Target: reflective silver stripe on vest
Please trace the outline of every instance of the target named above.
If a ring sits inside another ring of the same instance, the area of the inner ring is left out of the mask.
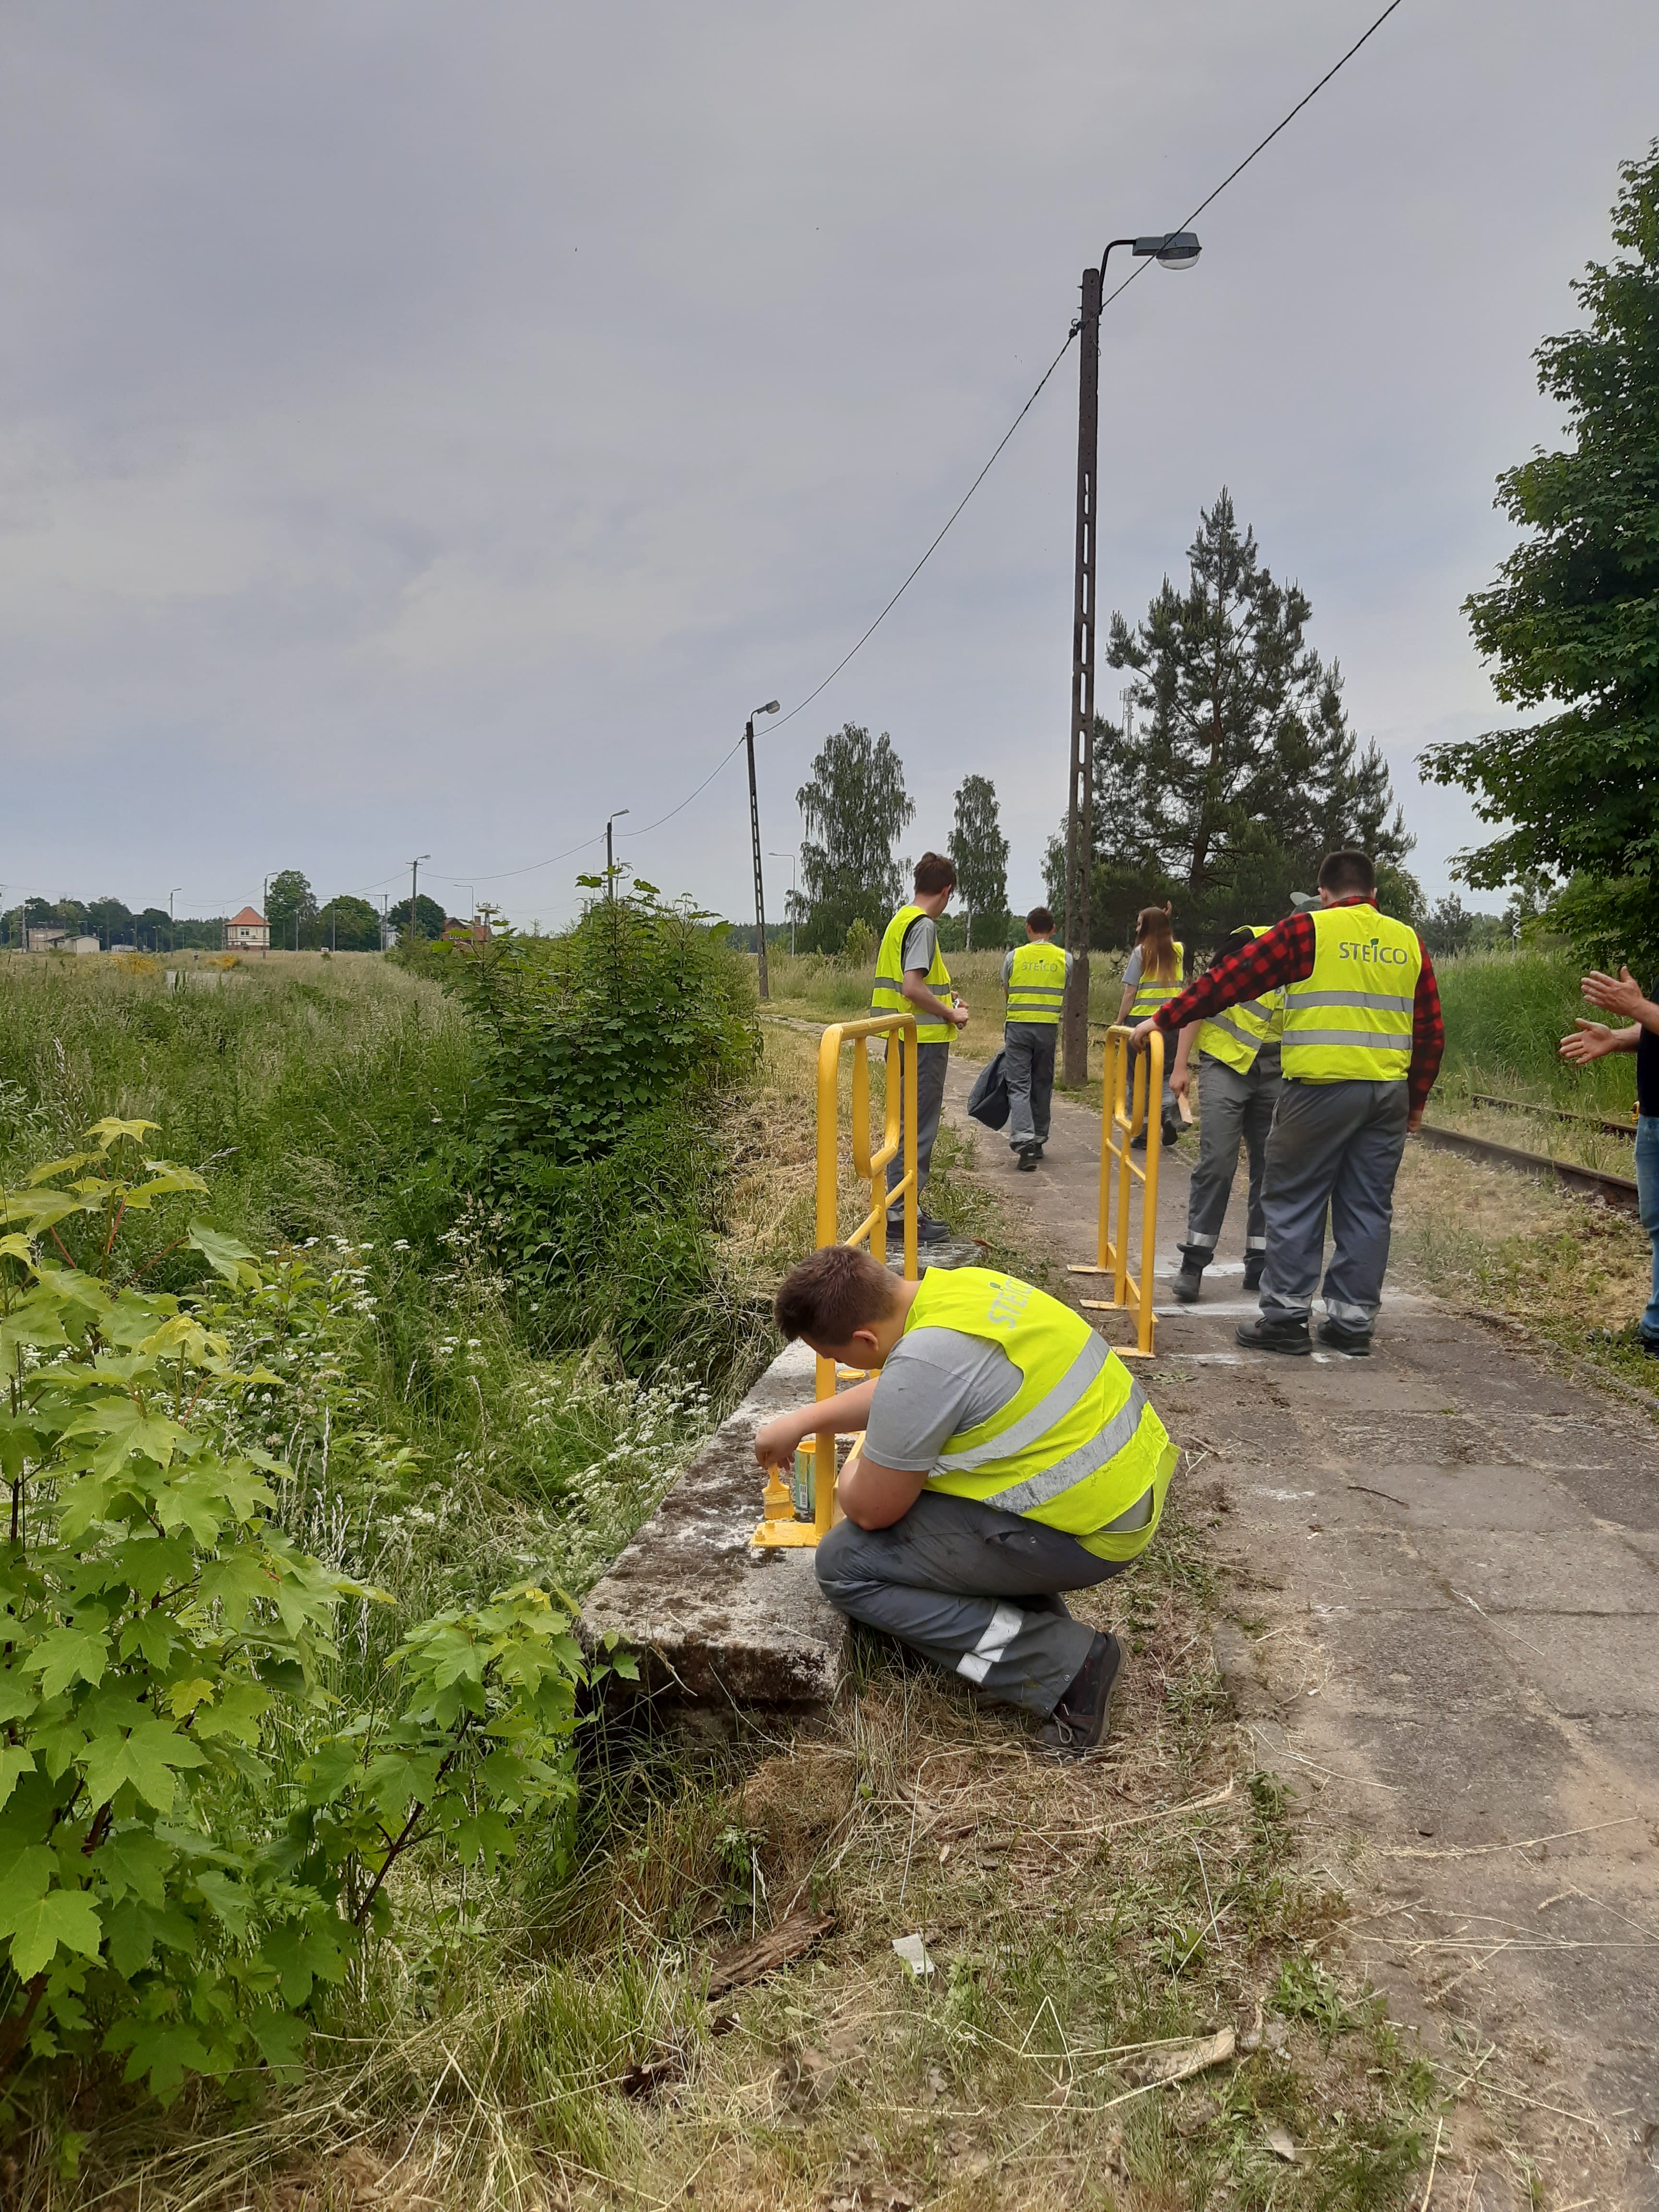
[[[1033,984],[1013,983],[1009,986],[1009,998],[1039,997],[1060,999],[1064,997],[1064,987],[1044,987]]]
[[[1291,986],[1290,998],[1292,1011],[1305,1007],[1344,1007],[1379,1009],[1386,1011],[1412,1012],[1414,1004],[1413,998],[1378,994],[1336,990],[1305,991]]]
[[[1240,1029],[1224,1014],[1213,1014],[1205,1018],[1201,1026],[1214,1026],[1225,1031],[1242,1043],[1252,1047],[1258,1046],[1262,1041],[1260,1037]]]
[[[1106,1364],[1111,1351],[1103,1339],[1091,1334],[1090,1340],[1055,1386],[1035,1406],[996,1437],[961,1452],[941,1457],[935,1464],[935,1472],[968,1473],[993,1460],[1015,1456],[1038,1441],[1075,1408]]]
[[[873,980],[872,989],[884,988],[897,991],[902,989],[902,980],[884,976],[878,974]]]
[[[1408,1055],[1413,1048],[1410,1036],[1396,1036],[1385,1031],[1364,1030],[1311,1030],[1288,1029],[1281,1042],[1285,1052],[1304,1048],[1337,1047]]]
[[[1135,1382],[1121,1407],[1104,1428],[1069,1455],[1010,1490],[997,1492],[983,1501],[1004,1511],[1024,1513],[1057,1498],[1115,1457],[1132,1441],[1148,1402],[1142,1387]]]

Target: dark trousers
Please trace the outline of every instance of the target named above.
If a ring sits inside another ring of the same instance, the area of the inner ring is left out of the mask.
[[[1330,1319],[1351,1332],[1370,1334],[1378,1307],[1390,1243],[1393,1188],[1404,1149],[1409,1108],[1407,1083],[1361,1080],[1315,1083],[1285,1079],[1267,1143],[1264,1194],[1267,1242],[1260,1305],[1265,1320],[1280,1322],[1307,1318],[1320,1279],[1328,1209],[1334,1249],[1322,1287]]]
[[[917,1207],[929,1177],[931,1158],[941,1119],[948,1066],[949,1044],[942,1041],[918,1044]],[[896,1046],[890,1046],[887,1060],[887,1080],[897,1086],[902,1102],[902,1053]],[[902,1180],[905,1170],[902,1144],[886,1170],[888,1192]],[[897,1229],[902,1224],[902,1209],[890,1206],[889,1225]]]
[[[972,1682],[987,1696],[1046,1718],[1085,1662],[1096,1632],[1071,1617],[1059,1593],[1092,1587],[1121,1571],[1125,1563],[1103,1560],[1060,1530],[973,1500],[924,1492],[896,1524],[869,1532],[844,1519],[822,1540],[814,1555],[817,1580],[830,1604],[850,1617],[892,1635],[942,1668]]]
[[[1017,1152],[1032,1144],[1045,1145],[1048,1139],[1059,1023],[1010,1023],[1005,1024],[1005,1076],[1009,1100],[1008,1143]]]

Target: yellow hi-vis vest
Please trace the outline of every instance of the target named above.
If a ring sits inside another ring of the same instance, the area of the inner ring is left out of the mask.
[[[1363,902],[1310,911],[1316,946],[1314,967],[1309,977],[1288,986],[1281,1060],[1285,1078],[1319,1084],[1343,1080],[1404,1081],[1409,1072],[1415,992],[1423,957],[1418,936],[1410,927]]]
[[[1184,947],[1180,940],[1174,941],[1176,973],[1175,981],[1167,982],[1157,981],[1143,973],[1136,989],[1128,1019],[1131,1024],[1136,1024],[1155,1013],[1159,1006],[1177,996],[1184,986]]]
[[[919,1042],[949,1042],[956,1033],[953,1024],[925,1020],[902,994],[903,940],[914,921],[927,918],[922,908],[913,903],[901,908],[893,917],[884,933],[877,960],[877,971],[871,1000],[872,1012],[913,1012],[918,1016],[917,1037]],[[933,957],[925,980],[936,997],[944,997],[951,981],[936,937]]]
[[[1113,1561],[1133,1558],[1151,1540],[1178,1454],[1140,1386],[1114,1352],[1080,1316],[1031,1285],[994,1271],[969,1267],[927,1271],[905,1322],[905,1331],[933,1326],[955,1329],[997,1345],[1022,1375],[1019,1390],[989,1420],[950,1436],[927,1480],[928,1489],[978,1500],[1073,1534],[1093,1554]],[[1150,1494],[1152,1508],[1140,1526],[1115,1531],[1110,1526]]]
[[[1195,1049],[1242,1073],[1250,1072],[1263,1045],[1278,1044],[1282,1035],[1285,1012],[1285,994],[1276,989],[1260,1000],[1240,1002],[1200,1023]],[[1267,933],[1264,926],[1250,926],[1252,936],[1258,939]]]
[[[1019,946],[1013,954],[1007,993],[1005,1019],[1012,1024],[1057,1024],[1060,1018],[1066,984],[1066,951],[1050,940],[1034,940]]]

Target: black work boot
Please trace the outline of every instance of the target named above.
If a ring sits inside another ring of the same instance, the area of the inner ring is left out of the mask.
[[[1175,1298],[1183,1304],[1196,1303],[1200,1297],[1206,1260],[1183,1250],[1182,1267],[1172,1280],[1170,1287]]]
[[[1264,1270],[1265,1255],[1246,1255],[1242,1287],[1246,1293],[1255,1292],[1260,1287]]]
[[[1024,1173],[1034,1171],[1041,1156],[1041,1147],[1034,1143],[1022,1145],[1018,1149],[1016,1165],[1018,1171]]]
[[[1352,1330],[1328,1318],[1321,1323],[1317,1331],[1318,1340],[1323,1346],[1352,1357],[1368,1357],[1371,1348],[1370,1333]]]
[[[1307,1318],[1269,1321],[1265,1316],[1249,1324],[1242,1324],[1236,1329],[1236,1341],[1245,1348],[1294,1356],[1309,1356],[1312,1351]]]
[[[1122,1676],[1122,1650],[1116,1638],[1110,1634],[1096,1633],[1088,1657],[1037,1734],[1038,1742],[1055,1758],[1079,1759],[1105,1743],[1109,1726],[1109,1708]]]

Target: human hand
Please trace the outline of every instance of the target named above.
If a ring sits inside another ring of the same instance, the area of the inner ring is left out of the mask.
[[[1640,987],[1633,979],[1627,966],[1622,966],[1617,980],[1601,971],[1593,971],[1582,980],[1582,996],[1598,1007],[1623,1016],[1627,1021],[1638,1019],[1644,997]]]
[[[1575,1034],[1560,1040],[1559,1056],[1577,1064],[1584,1064],[1616,1049],[1618,1042],[1616,1033],[1607,1025],[1579,1017],[1576,1021]]]
[[[1172,1071],[1168,1079],[1169,1086],[1172,1095],[1178,1100],[1187,1097],[1190,1083],[1189,1071],[1186,1066],[1178,1064]]]
[[[965,1003],[958,1000],[951,1010],[953,1021],[958,1031],[965,1029],[969,1021],[969,1012]]]
[[[754,1449],[757,1460],[763,1470],[791,1466],[803,1433],[797,1416],[783,1413],[763,1424],[755,1435]]]
[[[1138,1051],[1145,1048],[1158,1025],[1154,1018],[1148,1017],[1133,1028],[1129,1042],[1132,1049]]]
[[[1407,1127],[1407,1134],[1418,1133],[1424,1118],[1425,1108],[1420,1106],[1410,1109]]]

